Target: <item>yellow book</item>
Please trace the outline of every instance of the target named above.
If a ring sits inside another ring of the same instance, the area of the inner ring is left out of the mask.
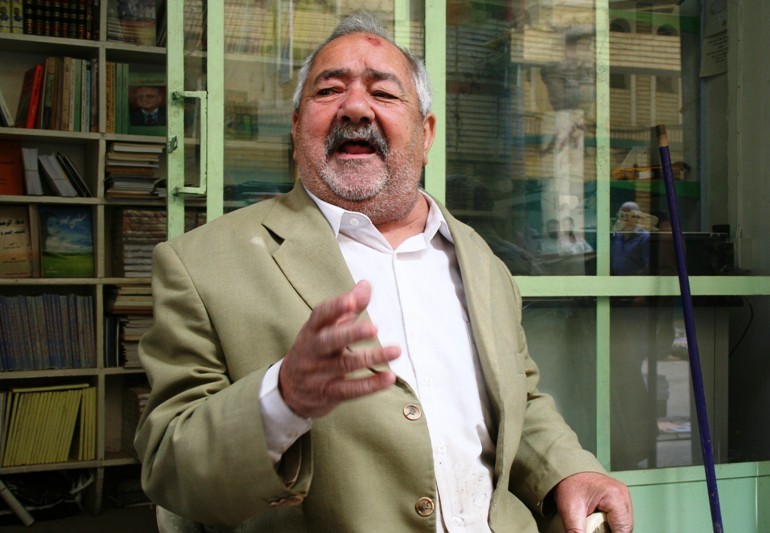
[[[9,447],[10,456],[6,466],[15,466],[21,464],[22,449],[25,441],[25,437],[28,425],[28,421],[27,414],[29,410],[29,399],[27,395],[23,393],[15,393],[18,404],[14,417],[13,427],[9,436],[11,443]]]
[[[2,466],[11,466],[15,445],[15,428],[18,423],[17,412],[18,414],[20,400],[19,395],[10,391],[7,398],[6,421],[3,444],[3,451]]]
[[[43,430],[40,437],[36,451],[36,463],[43,464],[51,462],[49,451],[52,442],[57,438],[58,430],[61,418],[60,413],[60,406],[67,391],[48,391],[40,393],[43,397],[43,411],[45,415]]]
[[[67,410],[64,416],[64,421],[56,457],[56,462],[64,462],[69,461],[73,438],[75,434],[75,429],[80,411],[80,399],[83,394],[82,388],[77,390],[72,390],[67,392]]]
[[[90,387],[83,390],[82,396],[81,407],[80,422],[78,440],[78,460],[82,461],[87,460],[91,460],[95,458],[95,431],[96,391],[95,387]]]
[[[0,424],[0,465],[3,465],[3,458],[7,445],[7,437],[9,430],[9,423],[11,415],[11,400],[12,398],[8,391],[0,391],[0,398],[2,401],[2,414],[3,418]]]
[[[41,445],[45,441],[48,428],[48,413],[46,409],[51,392],[45,391],[46,392],[29,393],[33,397],[32,402],[31,429],[29,436],[29,444],[26,453],[26,464],[40,464],[40,457]]]
[[[22,426],[23,430],[20,435],[19,447],[16,463],[20,465],[27,465],[32,464],[32,451],[38,437],[42,424],[40,419],[42,414],[40,407],[41,394],[34,392],[25,392],[26,402],[27,408],[25,416],[26,423]]]
[[[51,413],[54,421],[51,428],[51,432],[45,446],[44,453],[44,462],[48,463],[57,462],[57,453],[58,443],[66,421],[67,404],[67,397],[71,391],[61,391],[57,396],[51,407]]]

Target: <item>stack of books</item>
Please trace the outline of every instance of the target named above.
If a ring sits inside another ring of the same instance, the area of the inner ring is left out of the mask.
[[[159,243],[166,240],[167,230],[167,217],[164,207],[125,207],[118,210],[113,225],[113,271],[116,276],[131,277],[151,277],[151,260],[154,247]]]
[[[106,295],[106,308],[109,314],[106,318],[105,325],[105,366],[109,367],[140,368],[141,364],[138,356],[138,347],[141,337],[149,330],[153,323],[152,310],[152,294],[150,285],[119,285],[110,288]]]
[[[107,21],[107,40],[131,43],[143,46],[156,46],[157,23],[158,9],[156,5],[156,0],[113,0],[108,4]],[[162,16],[164,11],[160,10]]]
[[[133,442],[139,420],[146,406],[150,393],[150,388],[142,385],[124,387],[123,392],[122,417],[122,446],[123,450],[128,452],[135,456],[137,455]]]
[[[160,161],[164,148],[163,144],[157,143],[141,143],[111,142],[106,155],[106,189],[105,193],[108,198],[151,198],[165,195],[165,179],[160,176]]]
[[[115,216],[112,226],[113,248],[112,252],[113,262],[113,274],[119,277],[138,278],[151,276],[152,253],[155,246],[159,243],[167,239],[167,214],[164,207],[140,207],[123,207],[116,210]],[[202,209],[190,208],[185,211],[185,230],[187,231],[205,223],[205,213]]]
[[[96,456],[96,388],[85,383],[36,387],[17,387],[3,393],[0,398],[3,415],[1,454],[3,467],[93,460]]]

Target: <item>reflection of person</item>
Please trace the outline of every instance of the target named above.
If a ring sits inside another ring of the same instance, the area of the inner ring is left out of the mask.
[[[612,237],[611,246],[611,273],[615,275],[642,275],[649,273],[650,247],[650,233],[639,223],[642,215],[638,204],[629,200],[623,204],[619,210],[616,230]]]
[[[567,527],[582,529],[585,516],[597,507],[607,511],[614,532],[631,532],[631,504],[626,487],[605,475],[594,457],[582,449],[548,397],[537,391],[538,369],[528,354],[520,322],[520,296],[505,265],[495,258],[483,240],[417,187],[435,132],[436,117],[430,111],[430,91],[424,66],[389,40],[374,21],[363,15],[345,21],[311,57],[299,74],[292,131],[300,180],[289,194],[238,210],[156,248],[154,262],[155,325],[141,341],[140,354],[153,389],[135,442],[143,463],[143,485],[154,503],[203,524],[239,526],[238,531],[445,531],[461,524],[468,531],[536,531],[534,514],[558,508]]]
[[[130,112],[130,124],[133,126],[157,126],[166,124],[166,109],[163,103],[163,88],[158,86],[141,86],[134,89],[134,106]]]
[[[545,229],[540,242],[539,250],[541,254],[557,254],[559,250],[559,243],[560,225],[558,220],[554,219],[548,219],[545,224]]]
[[[652,368],[651,358],[655,358],[655,352],[649,340],[654,338],[654,314],[649,301],[642,296],[629,299],[615,299],[612,309],[611,362],[611,382],[612,464],[615,469],[633,469],[644,465],[644,461],[654,457],[657,426],[655,415],[655,400],[642,372],[643,363],[648,360],[648,368]],[[637,203],[629,201],[622,204],[618,212],[611,243],[611,274],[616,275],[643,275],[649,273],[650,259],[650,233],[644,226],[650,224],[653,219],[649,214],[642,213]]]
[[[581,234],[575,232],[574,225],[574,220],[568,216],[562,219],[561,228],[558,241],[558,250],[560,254],[565,255],[579,254],[591,252],[594,250]]]

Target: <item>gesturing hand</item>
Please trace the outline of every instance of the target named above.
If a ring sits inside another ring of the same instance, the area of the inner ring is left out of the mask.
[[[352,379],[347,376],[350,372],[394,360],[400,355],[400,348],[395,346],[354,349],[349,348],[356,342],[376,339],[377,329],[370,321],[356,320],[370,302],[371,288],[368,282],[361,281],[349,292],[323,302],[315,308],[301,330],[289,351],[285,356],[279,373],[279,388],[286,404],[298,415],[307,418],[317,418],[327,414],[343,401],[359,397],[385,389],[395,382],[395,375],[391,372],[376,373],[367,377]]]

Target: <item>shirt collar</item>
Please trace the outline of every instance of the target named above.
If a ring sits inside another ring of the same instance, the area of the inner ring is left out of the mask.
[[[353,215],[356,220],[364,219],[366,225],[376,230],[368,217],[362,213],[346,210],[338,206],[322,200],[305,188],[306,192],[317,205],[323,215],[329,223],[334,233],[335,237],[339,237],[341,230],[345,234],[344,225]],[[450,242],[454,242],[448,227],[446,220],[437,203],[433,198],[420,188],[419,192],[428,200],[429,210],[425,228],[423,232],[426,241],[430,241],[438,232]]]

